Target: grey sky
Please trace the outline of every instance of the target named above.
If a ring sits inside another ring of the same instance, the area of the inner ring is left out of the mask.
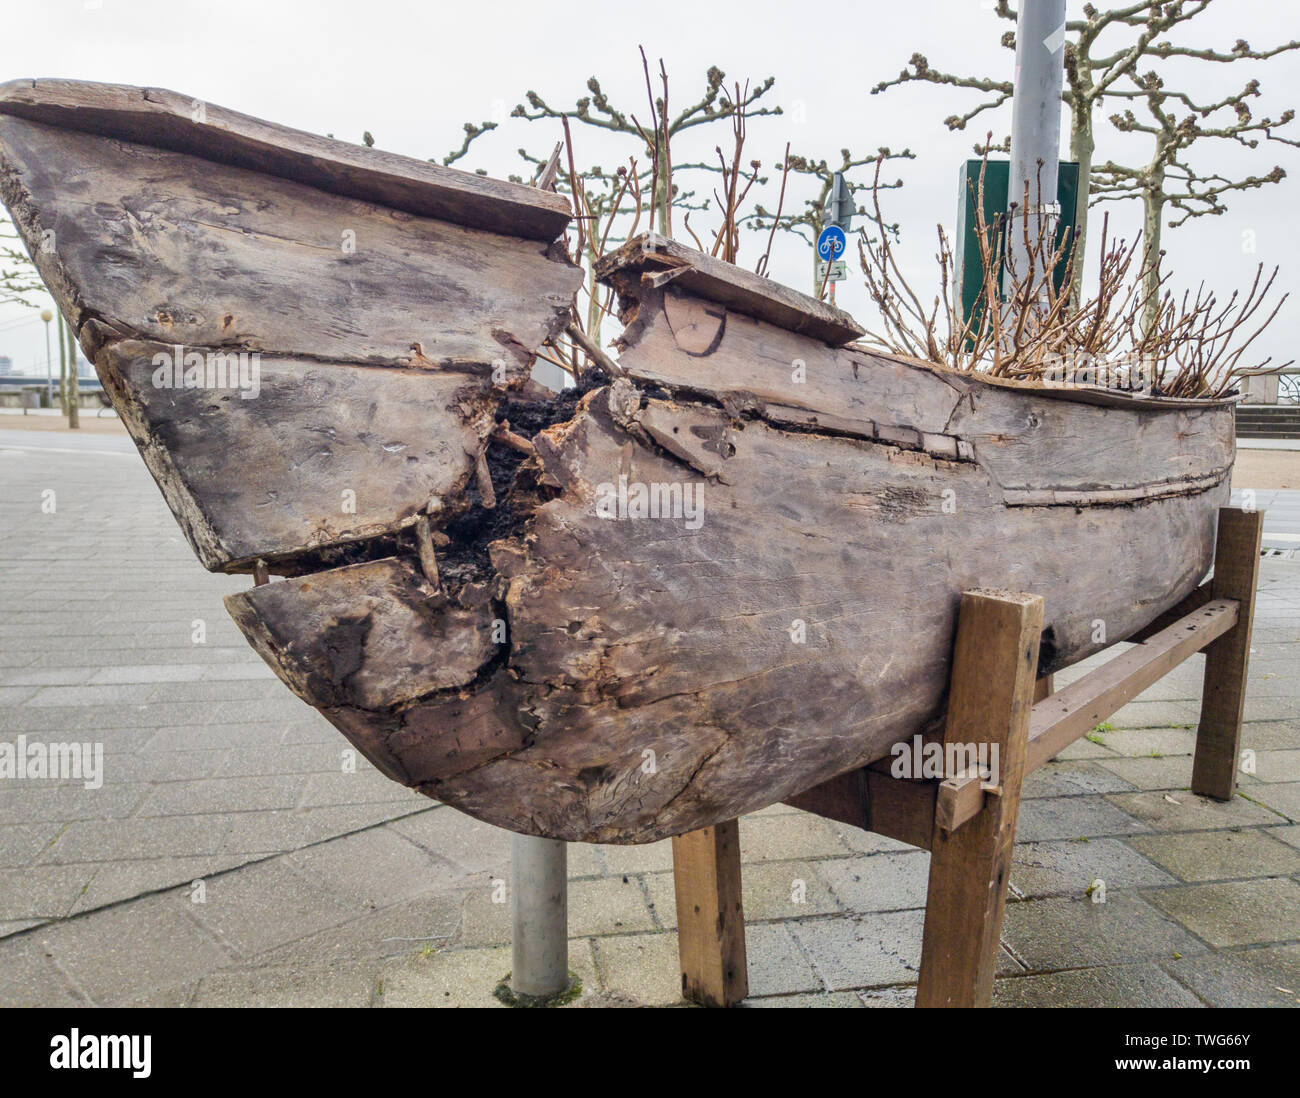
[[[422,158],[440,157],[460,143],[462,122],[501,118],[531,87],[557,106],[570,106],[594,72],[617,105],[643,114],[644,92],[636,45],[668,64],[675,105],[694,101],[708,66],[719,65],[731,79],[778,79],[768,101],[783,106],[786,116],[752,122],[746,152],[769,165],[779,159],[787,139],[803,155],[837,157],[839,148],[911,147],[918,159],[898,166],[907,186],[891,195],[887,216],[902,223],[904,270],[922,297],[934,295],[934,224],[955,220],[957,166],[988,127],[1002,136],[1009,126],[1010,105],[960,134],[948,133],[941,119],[976,102],[969,94],[916,84],[871,97],[870,86],[897,73],[915,50],[943,70],[1009,78],[1014,55],[997,44],[1005,25],[982,0],[915,0],[814,6],[756,0],[739,3],[667,0],[640,6],[553,2],[419,4],[384,0],[44,0],[36,3],[1,0],[0,77],[49,76],[160,86],[292,126],[357,141],[368,128],[385,149]],[[1176,280],[1228,291],[1249,280],[1257,263],[1282,264],[1281,288],[1299,286],[1300,229],[1293,211],[1300,198],[1300,151],[1272,144],[1252,152],[1221,148],[1201,158],[1223,172],[1264,172],[1279,162],[1292,176],[1279,185],[1231,197],[1229,214],[1165,233]],[[1184,40],[1227,50],[1239,36],[1262,48],[1296,35],[1291,6],[1260,0],[1220,0]],[[1258,74],[1265,93],[1255,112],[1275,116],[1300,101],[1300,57],[1290,54],[1261,65],[1189,65],[1198,98],[1216,98]],[[514,121],[479,142],[467,163],[501,176],[522,170],[514,150],[522,143],[544,151],[559,137],[557,125]],[[43,327],[32,312],[0,307],[0,350],[22,367],[45,361]],[[771,276],[807,290],[811,260],[807,247],[785,238],[774,251]],[[633,150],[583,128],[574,133],[579,161],[609,167]],[[1300,302],[1289,302],[1260,352],[1289,359]],[[1142,141],[1117,138],[1104,123],[1099,128],[1098,159],[1138,159]],[[841,286],[839,302],[870,327],[874,318],[858,277]],[[1140,208],[1133,202],[1111,207],[1113,225],[1129,235],[1140,226]],[[722,129],[683,151],[692,159],[711,156]],[[743,242],[739,262],[752,268],[764,245],[753,235]],[[1254,232],[1255,254],[1242,249],[1246,232]]]

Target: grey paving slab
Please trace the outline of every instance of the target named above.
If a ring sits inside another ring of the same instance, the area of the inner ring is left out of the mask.
[[[1031,971],[1146,961],[1155,962],[1173,957],[1174,953],[1189,955],[1206,947],[1180,924],[1132,893],[1107,891],[1106,903],[1097,903],[1086,897],[1033,900],[1007,904],[1002,937],[1008,948]]]
[[[74,987],[97,1005],[117,1005],[155,989],[194,980],[231,962],[231,956],[185,910],[191,906],[187,890],[138,899],[128,906],[111,908],[29,933],[40,935],[55,962]]]
[[[1210,944],[1221,947],[1278,942],[1291,942],[1300,939],[1300,882],[1286,878],[1188,885],[1145,893],[1149,901]]]
[[[1137,839],[1096,838],[1087,840],[1067,840],[1018,844],[1015,849],[1010,884],[1021,897],[1033,898],[1060,895],[1081,897],[1100,879],[1108,890],[1174,883],[1176,879],[1129,846]]]
[[[1008,1007],[1129,1007],[1137,1005],[1153,1007],[1194,1007],[1203,1005],[1198,997],[1156,965],[1119,965],[997,979],[994,986],[994,1005]]]
[[[1300,945],[1226,950],[1196,955],[1164,963],[1165,970],[1209,1005],[1221,1007],[1300,1007]]]
[[[1129,842],[1138,851],[1183,881],[1200,881],[1281,875],[1300,872],[1300,851],[1270,836],[1268,828],[1247,830],[1201,831],[1131,837]]]

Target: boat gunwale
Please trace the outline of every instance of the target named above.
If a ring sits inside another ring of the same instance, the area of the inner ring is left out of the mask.
[[[567,198],[552,192],[286,126],[164,88],[56,78],[19,78],[0,83],[0,114],[74,131],[141,144],[307,184],[315,188],[421,216],[433,217],[465,226],[550,243],[561,235],[573,215]],[[193,118],[194,105],[202,104],[204,121]]]

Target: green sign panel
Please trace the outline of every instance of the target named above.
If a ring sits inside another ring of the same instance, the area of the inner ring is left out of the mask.
[[[955,247],[955,276],[960,289],[963,322],[978,307],[981,299],[984,274],[981,263],[974,203],[979,192],[980,172],[984,169],[983,216],[990,235],[1001,233],[1008,209],[1009,161],[970,159],[962,165],[959,175],[960,198]],[[1068,238],[1073,238],[1078,186],[1078,163],[1062,161],[1059,166],[1057,200],[1060,210],[1056,241],[1058,247]],[[1064,257],[1054,272],[1054,285],[1059,292],[1064,283],[1066,264]],[[990,241],[996,245],[995,262],[1000,270],[1003,260],[1002,240]]]

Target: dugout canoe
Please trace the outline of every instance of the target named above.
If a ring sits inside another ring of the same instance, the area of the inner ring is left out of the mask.
[[[834,308],[653,234],[602,259],[597,274],[618,290],[623,328],[613,379],[547,395],[527,379],[539,346],[564,328],[581,276],[559,241],[570,214],[559,196],[280,127],[157,89],[27,80],[0,86],[0,194],[198,557],[209,570],[276,576],[225,601],[243,632],[276,673],[390,777],[498,826],[559,839],[624,843],[656,840],[758,810],[878,758],[941,719],[960,591],[992,586],[1041,594],[1047,605],[1040,671],[1051,672],[1136,632],[1190,593],[1211,567],[1217,509],[1227,501],[1234,446],[1232,402],[1175,400],[1086,389],[1028,387],[872,353],[854,344],[862,329]]]

